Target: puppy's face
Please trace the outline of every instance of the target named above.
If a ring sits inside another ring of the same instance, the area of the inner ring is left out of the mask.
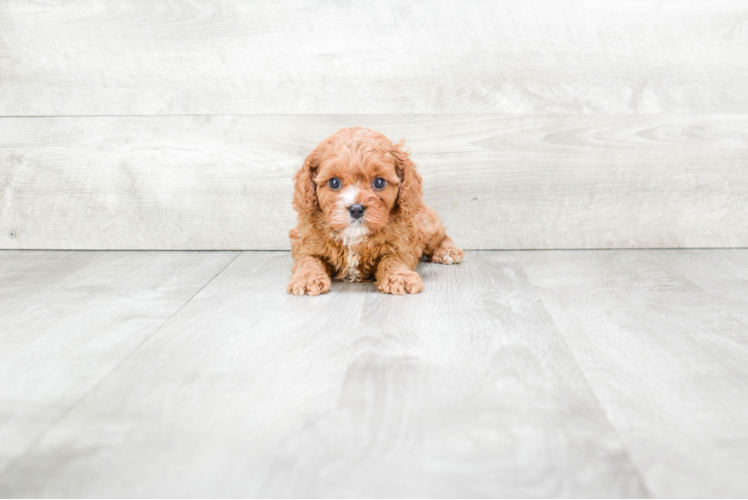
[[[333,147],[323,152],[319,159],[319,166],[314,181],[318,203],[328,225],[339,232],[344,238],[357,238],[364,237],[386,226],[390,213],[396,204],[400,182],[396,169],[396,159],[386,148],[375,145],[358,144],[359,148]]]
[[[307,157],[304,164],[294,177],[294,208],[301,215],[317,218],[321,213],[326,227],[333,229],[344,239],[358,239],[368,236],[387,225],[392,212],[396,209],[400,223],[414,216],[422,205],[422,179],[403,144],[394,145],[382,134],[359,126],[340,130],[319,144]]]

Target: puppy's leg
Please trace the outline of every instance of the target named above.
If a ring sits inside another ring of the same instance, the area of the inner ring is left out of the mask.
[[[445,264],[456,264],[460,262],[464,256],[464,251],[457,246],[449,236],[445,236],[438,247],[434,251],[430,257],[430,262]]]
[[[446,229],[437,212],[430,207],[424,206],[417,215],[415,220],[418,231],[423,243],[424,249],[423,253],[428,257],[431,262],[445,264],[455,264],[461,261],[464,256],[464,251],[458,247],[446,233]]]
[[[377,283],[377,288],[384,293],[399,295],[407,294],[415,294],[420,292],[424,289],[424,285],[418,274],[412,270],[399,258],[392,255],[385,255],[379,262],[375,275]]]
[[[320,259],[310,256],[302,256],[294,264],[293,274],[287,286],[287,292],[299,296],[307,294],[313,296],[328,292],[331,284],[331,280],[328,268]]]

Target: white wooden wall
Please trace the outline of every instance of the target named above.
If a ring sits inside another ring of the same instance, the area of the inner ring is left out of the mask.
[[[10,0],[0,2],[0,248],[131,249],[287,249],[287,231],[294,225],[290,177],[316,143],[340,127],[362,125],[380,130],[396,140],[405,136],[425,179],[426,198],[442,215],[458,244],[474,249],[748,246],[748,2],[738,0],[658,1],[438,1],[390,2],[189,0],[93,0],[85,2]]]

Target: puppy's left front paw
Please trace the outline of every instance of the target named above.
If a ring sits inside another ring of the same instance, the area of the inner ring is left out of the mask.
[[[377,287],[381,292],[394,295],[415,294],[420,292],[424,289],[424,285],[419,275],[412,271],[396,271],[386,276],[381,280],[377,282]]]

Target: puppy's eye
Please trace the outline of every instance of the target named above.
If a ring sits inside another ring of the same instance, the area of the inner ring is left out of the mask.
[[[339,178],[335,177],[332,177],[328,182],[329,187],[334,190],[338,190],[341,186],[341,182]]]
[[[373,186],[375,189],[380,190],[384,188],[386,184],[386,182],[383,178],[379,177],[376,177],[373,182]]]

